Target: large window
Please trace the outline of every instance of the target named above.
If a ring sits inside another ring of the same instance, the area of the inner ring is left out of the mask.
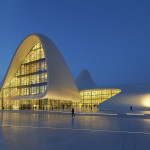
[[[35,95],[40,93],[44,93],[45,89],[46,91],[47,83],[47,68],[46,64],[44,51],[41,43],[39,42],[31,49],[26,57],[22,63],[20,67],[12,79],[6,85],[3,89],[3,96],[6,97],[22,96],[27,95]]]
[[[84,90],[80,91],[80,94],[82,98],[82,100],[81,104],[84,105],[99,105],[97,104],[101,103],[109,98],[110,98],[115,95],[119,93],[120,92],[122,91],[119,89],[94,89],[92,90]]]

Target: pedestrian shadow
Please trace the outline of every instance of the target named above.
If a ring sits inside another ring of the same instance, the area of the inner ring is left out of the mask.
[[[72,121],[71,125],[73,126],[71,126],[73,130],[74,126],[74,118],[72,116]]]

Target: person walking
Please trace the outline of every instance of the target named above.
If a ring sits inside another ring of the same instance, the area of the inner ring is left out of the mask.
[[[74,108],[72,108],[72,118],[75,117],[74,110]]]
[[[130,109],[131,112],[133,109],[131,104]]]

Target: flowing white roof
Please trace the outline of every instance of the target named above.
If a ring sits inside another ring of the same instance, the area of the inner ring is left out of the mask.
[[[150,110],[150,84],[129,84],[131,85],[127,85],[115,86],[115,88],[121,89],[121,92],[113,97],[112,97],[109,99],[100,104],[99,104],[98,108],[100,109],[113,110],[130,110],[130,106],[134,107],[133,108],[133,110]]]
[[[25,99],[32,99],[47,98],[59,100],[66,100],[79,101],[81,100],[80,95],[73,78],[66,63],[63,58],[61,54],[57,48],[50,39],[49,39],[45,36],[41,34],[32,34],[30,35],[24,39],[18,47],[13,57],[8,69],[2,85],[1,88],[5,86],[6,82],[10,81],[25,58],[28,53],[34,45],[40,41],[42,44],[45,55],[46,62],[47,66],[48,80],[47,87],[46,91],[42,94],[25,96],[20,96],[13,98],[18,100]]]

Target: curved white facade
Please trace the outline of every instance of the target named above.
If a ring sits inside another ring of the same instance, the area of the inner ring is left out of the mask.
[[[57,48],[50,39],[49,40],[46,36],[39,34],[32,34],[30,35],[24,39],[18,47],[15,53],[8,69],[5,77],[2,84],[1,89],[11,80],[25,58],[31,49],[35,44],[39,42],[42,44],[45,55],[45,57],[47,68],[47,88],[44,93],[33,95],[20,96],[12,97],[11,99],[19,100],[28,99],[35,99],[46,98],[59,100],[63,100],[80,101],[81,99],[80,95],[73,78],[69,70],[67,65],[64,60],[61,54]]]
[[[132,84],[134,85],[129,85],[115,86],[120,89],[121,89],[121,92],[113,97],[110,98],[103,102],[104,103],[99,104],[98,108],[101,110],[103,109],[108,110],[130,110],[130,106],[134,107],[133,108],[133,110],[150,110],[150,84]]]

